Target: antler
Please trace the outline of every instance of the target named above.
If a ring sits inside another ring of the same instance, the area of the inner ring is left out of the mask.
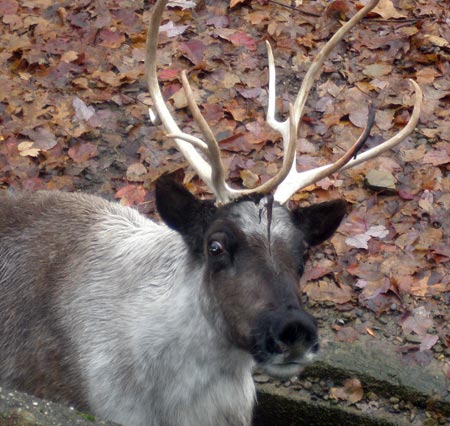
[[[147,34],[146,57],[146,71],[149,90],[157,116],[150,108],[149,112],[153,123],[159,118],[168,133],[169,137],[173,138],[177,146],[200,177],[214,193],[218,204],[224,204],[240,196],[252,193],[268,193],[276,188],[274,196],[276,201],[284,204],[293,193],[331,174],[354,166],[377,156],[401,142],[414,130],[419,118],[422,99],[422,91],[414,81],[410,80],[415,92],[415,102],[413,112],[407,125],[398,133],[382,144],[355,157],[367,137],[373,122],[373,117],[369,122],[357,142],[339,159],[334,163],[301,173],[296,171],[296,143],[299,124],[306,100],[314,82],[320,73],[324,61],[340,40],[371,10],[378,4],[379,0],[372,0],[344,25],[334,35],[321,50],[311,65],[302,83],[294,104],[290,105],[288,118],[283,122],[275,119],[275,67],[271,45],[267,42],[269,69],[269,98],[267,116],[267,121],[270,126],[281,134],[285,153],[282,166],[276,175],[257,188],[240,190],[233,189],[226,183],[224,169],[220,156],[220,149],[218,143],[195,102],[193,94],[184,71],[181,76],[182,83],[191,112],[205,140],[184,133],[176,124],[164,102],[157,79],[156,64],[157,37],[163,10],[168,0],[158,0],[153,9]],[[195,148],[199,149],[206,157],[211,165],[207,163]]]

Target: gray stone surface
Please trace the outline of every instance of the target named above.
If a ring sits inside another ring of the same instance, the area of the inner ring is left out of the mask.
[[[337,383],[349,378],[357,378],[361,381],[367,403],[361,404],[357,409],[355,405],[330,400],[326,401],[319,398],[314,398],[307,392],[297,390],[293,387],[271,381],[258,383],[259,403],[255,412],[255,426],[363,426],[450,425],[450,384],[446,378],[444,364],[434,359],[426,366],[408,365],[392,344],[369,337],[362,337],[351,344],[334,341],[328,342],[320,361],[307,368],[301,377],[312,377]],[[396,408],[400,401],[408,409],[402,410]]]
[[[114,423],[97,420],[91,415],[78,412],[70,407],[55,403],[42,400],[30,395],[16,391],[10,390],[0,387],[0,426],[89,426],[116,426]]]

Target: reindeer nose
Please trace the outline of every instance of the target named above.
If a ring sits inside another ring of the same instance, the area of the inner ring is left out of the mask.
[[[311,315],[299,309],[289,312],[288,316],[282,316],[282,319],[278,323],[273,333],[273,337],[280,347],[290,347],[298,344],[303,345],[306,349],[310,349],[316,353],[319,349],[316,320]]]

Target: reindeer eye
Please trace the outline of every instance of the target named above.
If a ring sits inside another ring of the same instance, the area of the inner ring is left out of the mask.
[[[208,251],[211,255],[216,256],[222,253],[223,253],[224,249],[223,244],[215,240],[213,240],[209,242],[208,247]]]

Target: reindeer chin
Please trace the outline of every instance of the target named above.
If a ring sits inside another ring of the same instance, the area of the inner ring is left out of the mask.
[[[269,364],[261,365],[260,368],[267,374],[274,378],[284,380],[289,379],[300,374],[303,370],[306,364],[302,364],[290,362],[291,363],[277,364]]]
[[[305,367],[313,362],[317,357],[317,353],[312,350],[308,350],[304,355],[295,359],[292,358],[283,354],[277,354],[275,355],[265,362],[258,365],[259,368],[265,373],[275,378],[285,380],[301,374]]]

